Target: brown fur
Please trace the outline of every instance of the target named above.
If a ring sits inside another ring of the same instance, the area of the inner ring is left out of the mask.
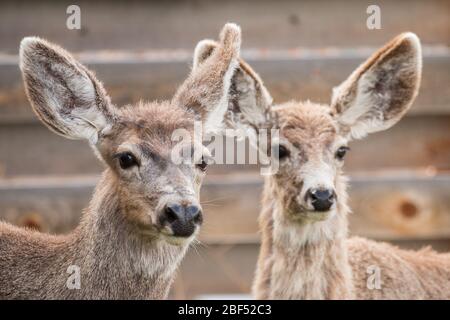
[[[166,204],[172,201],[199,205],[199,190],[204,173],[193,163],[175,164],[171,159],[171,150],[175,143],[171,138],[175,129],[183,129],[193,136],[194,120],[200,120],[208,125],[207,131],[219,125],[224,117],[232,75],[238,62],[240,39],[240,28],[233,24],[227,24],[222,31],[218,48],[204,64],[195,68],[171,101],[146,103],[118,108],[112,104],[103,87],[94,75],[62,48],[37,38],[25,38],[20,46],[21,68],[28,97],[37,116],[54,132],[72,139],[86,139],[106,168],[79,226],[69,235],[50,235],[19,228],[0,221],[0,299],[160,299],[166,297],[176,270],[188,247],[198,232],[199,220],[191,236],[176,236],[170,224],[161,219]],[[67,268],[72,265],[79,266],[81,274],[81,285],[79,289],[69,289],[66,285],[69,276]],[[118,158],[122,152],[131,152],[138,162],[130,168],[121,168]],[[201,141],[194,137],[194,144],[201,145]]]
[[[439,254],[429,248],[425,248],[419,251],[402,250],[392,245],[385,243],[381,243],[357,237],[354,237],[347,240],[347,245],[349,259],[349,263],[352,268],[353,280],[355,287],[354,294],[356,299],[450,299],[450,254]],[[375,265],[379,267],[381,272],[381,290],[368,290],[366,285],[368,276],[366,268],[371,265]]]

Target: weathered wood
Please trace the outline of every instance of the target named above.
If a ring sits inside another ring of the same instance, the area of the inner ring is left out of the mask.
[[[350,217],[350,233],[381,239],[430,239],[450,237],[450,175],[429,176],[418,174],[393,174],[387,173],[383,175],[360,175],[352,176],[350,192],[350,203],[354,213]],[[67,232],[76,226],[83,207],[87,206],[92,189],[96,181],[95,177],[79,178],[45,178],[0,180],[0,217],[13,223],[20,224],[36,225],[42,230],[54,232]],[[262,177],[255,175],[241,175],[233,175],[209,177],[202,190],[202,202],[205,212],[205,220],[200,239],[207,243],[254,243],[258,239],[256,222],[259,211],[259,203],[262,186]]]
[[[350,185],[350,205],[353,210],[350,220],[350,233],[380,239],[400,239],[411,238],[420,239],[450,237],[450,176],[429,176],[425,175],[419,178],[406,174],[399,176],[384,174],[382,180],[375,175],[371,177],[365,176],[354,176]]]
[[[0,219],[22,226],[33,227],[41,231],[61,234],[66,233],[74,229],[79,222],[83,209],[88,205],[96,180],[96,178],[79,178],[63,179],[53,178],[0,180]]]
[[[373,134],[363,140],[351,142],[351,151],[346,159],[346,170],[350,172],[366,170],[409,168],[429,168],[439,170],[450,170],[450,117],[424,116],[405,118],[390,130],[384,132]],[[0,176],[61,174],[66,175],[99,173],[102,169],[100,162],[96,159],[88,145],[83,141],[74,141],[65,139],[54,134],[41,124],[36,123],[32,124],[9,124],[0,125]],[[210,166],[210,173],[218,172],[227,173],[237,170],[244,171],[257,171],[255,166],[222,166]]]
[[[339,1],[297,1],[293,0],[278,2],[264,0],[256,2],[249,0],[216,1],[198,0],[161,2],[155,1],[112,2],[108,1],[76,1],[81,8],[82,30],[67,30],[66,25],[66,9],[69,3],[50,1],[16,1],[3,1],[0,13],[0,38],[2,42],[1,51],[17,52],[17,44],[22,37],[30,35],[44,36],[63,45],[72,50],[91,49],[192,48],[197,41],[204,38],[215,38],[218,31],[227,21],[240,23],[244,31],[244,43],[245,47],[276,48],[291,48],[299,45],[317,47],[328,46],[379,45],[403,31],[416,31],[426,44],[449,44],[450,35],[449,8],[448,0],[376,1],[381,8],[382,20],[382,30],[370,30],[366,27],[367,7],[374,2],[357,0]]]
[[[273,52],[267,57],[262,53],[247,52],[250,63],[261,76],[277,103],[292,99],[303,100],[309,99],[316,102],[329,103],[332,88],[341,82],[365,59],[371,54],[372,50],[363,50],[361,54],[358,50],[338,51],[334,54],[332,49],[329,54],[315,51],[311,54],[293,53],[291,58],[288,52]],[[134,103],[142,99],[147,101],[169,99],[174,93],[176,88],[186,77],[189,72],[191,52],[184,54],[180,62],[173,57],[167,61],[162,57],[157,57],[148,61],[142,61],[142,57],[137,53],[130,58],[121,58],[104,63],[97,61],[110,58],[110,54],[102,54],[94,59],[87,57],[81,60],[96,61],[91,67],[104,83],[115,104],[120,106],[125,104]],[[441,53],[426,55],[420,93],[412,109],[407,115],[438,114],[450,114],[450,86],[443,85],[450,83],[450,50],[445,50]],[[33,122],[37,121],[26,98],[19,69],[16,64],[1,64],[2,60],[0,56],[0,123],[23,122]]]

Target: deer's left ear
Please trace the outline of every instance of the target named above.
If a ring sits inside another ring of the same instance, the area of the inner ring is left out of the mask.
[[[241,41],[241,32],[240,27],[232,23],[227,23],[222,30],[218,43],[209,40],[205,40],[200,43],[195,50],[193,67],[191,73],[184,83],[180,86],[172,100],[173,103],[186,108],[194,113],[204,124],[205,132],[214,132],[223,120],[224,115],[227,109],[230,97],[230,93],[231,80],[239,63],[239,57]]]
[[[272,98],[257,73],[243,60],[239,57],[237,65],[227,65],[228,68],[233,68],[233,73],[230,78],[225,78],[223,83],[227,85],[220,89],[223,93],[221,100],[227,104],[227,109],[221,109],[220,106],[213,108],[209,108],[214,112],[216,109],[216,117],[209,117],[211,126],[216,129],[213,131],[219,131],[224,128],[241,129],[247,132],[250,137],[254,137],[258,128],[270,128],[273,124],[273,115],[271,111]],[[219,60],[220,63],[214,62],[214,56],[221,51],[221,44],[211,40],[202,40],[197,45],[195,49],[193,63],[192,74],[197,74],[202,72],[206,66],[207,73],[214,72],[215,68],[209,63],[213,62],[220,67],[223,66],[223,61]],[[215,88],[210,86],[209,91]],[[201,79],[205,79],[204,75]]]
[[[418,92],[420,84],[422,65],[421,47],[419,38],[414,33],[404,33],[395,38],[374,54],[351,74],[349,78],[333,90],[331,107],[338,121],[341,131],[350,138],[361,138],[370,133],[388,129],[401,119],[411,106]]]

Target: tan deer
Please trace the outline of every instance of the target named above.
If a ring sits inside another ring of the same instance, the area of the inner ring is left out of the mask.
[[[175,129],[183,129],[193,135],[194,121],[202,121],[204,130],[211,130],[220,123],[227,108],[231,78],[237,65],[240,45],[240,28],[233,24],[227,24],[222,31],[218,48],[201,66],[195,65],[187,80],[183,83],[171,101],[146,103],[130,106],[117,107],[112,104],[102,85],[89,70],[78,62],[65,50],[44,40],[33,37],[23,39],[20,48],[20,65],[28,97],[37,116],[54,132],[68,138],[88,140],[94,151],[106,168],[78,227],[69,235],[52,235],[36,232],[0,222],[0,299],[24,298],[29,299],[158,299],[166,297],[175,272],[188,247],[198,232],[202,219],[199,191],[206,165],[207,150],[195,136],[189,148],[199,148],[201,159],[175,164],[171,158],[171,150],[175,143],[171,137]],[[79,270],[79,282],[70,283],[71,270]]]
[[[436,254],[428,248],[417,252],[401,250],[391,245],[358,238],[347,238],[347,216],[350,211],[347,204],[346,180],[342,173],[343,160],[351,140],[362,138],[370,133],[388,129],[401,119],[413,103],[420,85],[422,62],[420,40],[413,33],[404,33],[393,39],[353,72],[350,77],[333,91],[331,105],[321,105],[310,102],[290,102],[274,106],[271,98],[258,76],[242,60],[232,80],[234,93],[227,116],[230,124],[254,133],[262,128],[274,127],[280,130],[280,138],[271,140],[271,150],[278,154],[278,170],[272,175],[266,177],[260,223],[262,242],[253,289],[254,296],[258,299],[412,299],[450,298],[450,254]],[[379,270],[381,289],[368,286],[368,270]],[[203,43],[204,48],[197,51],[214,52],[207,46],[214,47],[212,43]]]

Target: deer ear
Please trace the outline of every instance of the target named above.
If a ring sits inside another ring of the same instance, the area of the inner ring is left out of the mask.
[[[243,129],[251,137],[258,132],[258,130],[264,128],[268,129],[275,125],[275,118],[271,108],[273,100],[271,96],[258,75],[245,61],[241,59],[238,67],[231,81],[231,98],[226,118],[226,122],[229,127],[234,128]]]
[[[219,45],[218,43],[214,41],[209,39],[207,39],[200,41],[196,46],[194,52],[193,65],[192,69],[194,73],[204,61],[211,56],[213,52]]]
[[[111,103],[102,85],[91,72],[78,62],[65,50],[44,40],[34,37],[27,37],[22,40],[20,48],[20,65],[27,95],[36,114],[50,129],[56,133],[71,139],[87,139],[94,145],[97,141],[99,131],[103,130],[112,121],[113,113]]]
[[[216,131],[222,122],[228,105],[231,80],[237,66],[241,41],[241,34],[240,27],[235,24],[229,23],[224,26],[221,32],[219,41],[216,48],[210,52],[206,51],[207,46],[197,47],[195,55],[193,68],[190,75],[180,87],[174,97],[172,103],[185,107],[195,113],[198,119],[202,120],[204,124],[204,131],[209,132]]]
[[[219,91],[220,102],[210,114],[214,114],[210,123],[211,130],[216,131],[221,128],[225,123],[232,128],[242,128],[246,130],[251,129],[259,128],[267,125],[272,98],[264,86],[262,81],[249,65],[239,58],[239,49],[230,61],[223,59],[223,41],[218,43],[212,40],[202,40],[197,45],[194,52],[194,57],[191,77],[195,76],[201,79],[208,79],[205,75],[214,76],[220,75],[215,70],[228,70],[220,73],[226,76],[222,80],[223,86],[219,87],[205,85],[201,85],[201,80],[195,84],[200,88],[208,88],[207,90],[214,92]],[[228,28],[234,29],[240,32],[237,26],[228,24],[224,28],[222,32],[222,39]],[[207,110],[196,101],[193,106],[199,107],[198,113]],[[183,92],[187,93],[185,87]],[[191,82],[191,87],[195,86]],[[194,94],[199,94],[194,90]],[[191,99],[196,100],[192,96]]]
[[[342,132],[350,138],[361,138],[370,133],[388,129],[401,119],[411,106],[418,92],[420,84],[422,64],[421,47],[418,37],[412,33],[404,33],[395,38],[374,54],[351,74],[349,78],[333,90],[333,94],[331,106],[336,116]]]

